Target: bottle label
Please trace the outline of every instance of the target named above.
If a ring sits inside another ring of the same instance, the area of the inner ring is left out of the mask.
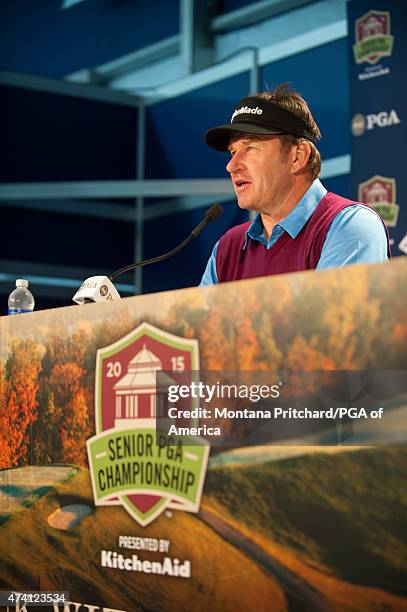
[[[26,309],[16,308],[14,309],[8,309],[8,314],[10,315],[19,314],[28,313],[32,312],[32,309]]]

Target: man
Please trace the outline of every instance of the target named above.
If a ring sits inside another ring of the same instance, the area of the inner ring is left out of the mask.
[[[349,264],[383,262],[391,256],[387,231],[379,215],[370,207],[327,192],[319,180],[321,161],[316,145],[321,133],[304,99],[296,92],[289,91],[284,83],[271,92],[264,92],[241,100],[231,118],[231,123],[208,130],[205,136],[206,144],[217,150],[230,152],[231,158],[226,167],[231,176],[239,207],[257,213],[254,221],[235,226],[223,235],[214,248],[201,281],[201,285],[311,269],[321,270]]]

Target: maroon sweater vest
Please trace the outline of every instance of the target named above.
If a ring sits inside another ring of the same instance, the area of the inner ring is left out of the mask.
[[[251,222],[247,222],[232,228],[222,236],[219,242],[216,257],[216,263],[218,282],[224,282],[311,269],[315,269],[319,261],[327,233],[334,218],[342,210],[357,203],[330,192],[320,201],[307,223],[294,240],[287,232],[283,232],[274,245],[268,249],[261,243],[252,239],[248,239],[246,247],[243,251],[246,234]]]

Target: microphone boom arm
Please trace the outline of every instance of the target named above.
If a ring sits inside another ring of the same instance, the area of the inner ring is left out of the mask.
[[[172,250],[159,256],[146,260],[128,265],[116,271],[109,275],[109,280],[112,281],[122,274],[132,270],[165,260],[175,255],[185,247],[188,245],[191,240],[199,235],[209,222],[214,221],[223,213],[223,207],[219,204],[214,204],[206,213],[204,219],[192,230],[191,234]]]
[[[165,260],[175,255],[185,247],[196,235],[190,235],[176,247],[170,251],[162,255],[146,260],[128,265],[112,273],[108,278],[112,281],[120,275],[132,270]]]

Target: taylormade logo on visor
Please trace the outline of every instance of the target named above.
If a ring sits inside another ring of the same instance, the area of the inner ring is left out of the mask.
[[[231,124],[237,115],[244,114],[254,114],[261,115],[264,111],[258,107],[253,108],[247,107],[249,106],[245,106],[237,110],[235,110],[231,118]]]

